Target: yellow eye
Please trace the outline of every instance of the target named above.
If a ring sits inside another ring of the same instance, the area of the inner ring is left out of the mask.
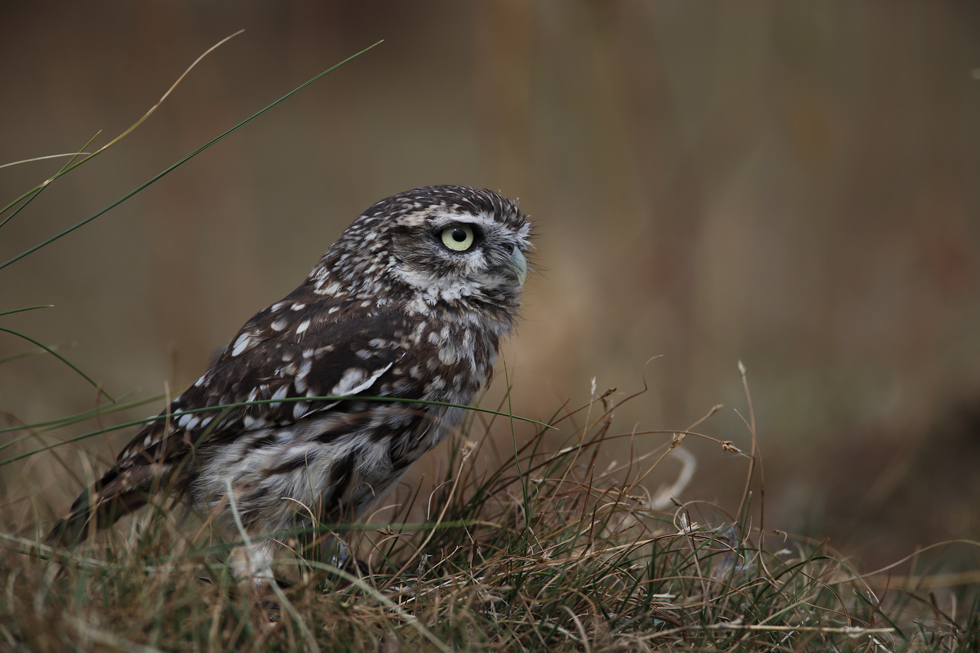
[[[472,227],[465,225],[455,225],[445,228],[442,232],[441,236],[442,242],[446,247],[454,251],[461,252],[468,250],[474,245],[474,233]]]

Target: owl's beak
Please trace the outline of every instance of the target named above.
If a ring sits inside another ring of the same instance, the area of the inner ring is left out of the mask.
[[[528,265],[526,257],[519,249],[515,247],[511,256],[505,263],[505,267],[513,276],[518,282],[519,286],[523,286],[527,276],[528,270]]]

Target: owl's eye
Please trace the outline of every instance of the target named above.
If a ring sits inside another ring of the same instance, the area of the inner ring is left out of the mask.
[[[473,228],[468,225],[454,225],[446,228],[442,231],[441,236],[442,243],[448,248],[454,251],[461,252],[466,251],[472,247],[475,240]]]

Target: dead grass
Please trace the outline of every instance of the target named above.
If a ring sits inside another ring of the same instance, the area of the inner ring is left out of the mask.
[[[285,557],[276,572],[292,584],[259,594],[235,584],[226,564],[235,537],[147,515],[72,552],[39,548],[32,539],[6,534],[0,581],[0,646],[26,651],[119,650],[535,651],[706,650],[783,651],[809,650],[928,651],[972,650],[980,640],[974,577],[954,593],[927,586],[938,577],[893,580],[890,587],[869,583],[823,546],[748,524],[761,522],[759,453],[741,454],[731,442],[717,440],[719,454],[746,458],[745,494],[736,515],[699,501],[682,504],[647,493],[639,482],[687,437],[709,437],[695,433],[664,433],[662,447],[600,470],[598,453],[607,441],[637,435],[615,432],[609,395],[551,420],[561,431],[542,428],[523,437],[519,423],[474,412],[467,435],[455,441],[446,478],[431,492],[406,496],[399,523],[338,531],[366,564],[339,565],[339,555],[318,560]],[[491,431],[509,430],[513,452],[490,464]],[[423,501],[428,518],[420,525],[403,521]],[[277,534],[288,545],[301,533]],[[328,524],[316,534],[334,538]]]

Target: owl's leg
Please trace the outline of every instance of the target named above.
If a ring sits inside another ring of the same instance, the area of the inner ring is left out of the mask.
[[[253,600],[271,624],[279,621],[281,608],[276,593],[276,586],[285,587],[289,584],[275,579],[271,569],[276,555],[276,544],[269,540],[262,540],[237,547],[232,552],[230,561],[233,573],[240,588],[250,587]]]
[[[266,535],[282,529],[283,524],[261,517],[268,512],[262,510],[266,494],[261,486],[244,483],[233,484],[226,478],[222,494],[213,493],[208,503],[217,522],[228,528],[228,535],[236,534],[242,543],[233,549],[229,562],[235,578],[240,582],[249,582],[257,587],[268,586],[274,582],[273,565],[278,553],[279,543]]]
[[[256,586],[264,586],[274,582],[274,576],[272,570],[272,565],[276,556],[276,543],[270,540],[264,540],[237,547],[233,550],[231,557],[231,564],[234,576],[240,582],[250,582]]]

